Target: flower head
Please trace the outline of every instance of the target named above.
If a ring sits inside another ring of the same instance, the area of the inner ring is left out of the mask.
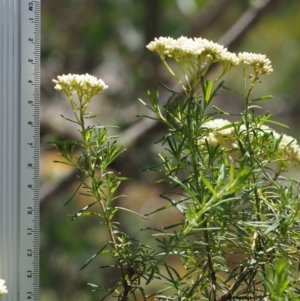
[[[239,65],[239,59],[234,53],[230,53],[224,46],[202,38],[189,38],[182,36],[177,39],[161,37],[149,43],[146,47],[151,51],[157,52],[163,59],[166,56],[174,58],[177,61],[193,57],[197,62],[207,60],[214,62],[230,62],[234,66]]]
[[[224,46],[202,38],[189,38],[182,36],[177,39],[175,39],[168,37],[162,37],[156,38],[146,46],[151,51],[157,52],[165,65],[170,72],[180,84],[184,91],[190,90],[194,90],[197,85],[200,81],[201,76],[204,76],[211,64],[218,62],[223,64],[223,74],[233,67],[239,65],[239,60],[236,54],[229,52]],[[178,65],[187,83],[187,88],[185,86],[167,63],[166,61],[166,57],[173,58]]]
[[[246,66],[252,66],[254,70],[255,75],[258,76],[271,73],[273,71],[270,60],[266,57],[266,55],[252,53],[244,52],[238,54],[239,59],[241,64],[245,65]]]
[[[86,95],[90,98],[102,92],[109,87],[100,79],[98,79],[94,76],[87,74],[83,75],[71,74],[66,75],[57,76],[57,80],[52,81],[56,84],[54,88],[65,93],[69,96],[75,92],[80,96]]]
[[[8,293],[7,288],[5,284],[5,280],[1,279],[0,280],[0,296],[1,296]]]
[[[170,49],[172,49],[175,44],[176,43],[174,39],[169,37],[161,37],[159,38],[155,38],[154,41],[150,42],[146,47],[151,51],[157,52],[162,59],[164,56],[169,54]]]
[[[221,145],[219,146],[224,147],[227,149],[231,149],[236,147],[236,135],[235,130],[232,123],[230,121],[223,119],[213,119],[203,124],[203,128],[207,128],[207,134],[202,137],[198,140],[198,145],[203,148],[206,144],[207,142],[210,146],[214,146]]]
[[[211,64],[216,63],[221,63],[223,66],[223,71],[218,79],[232,68],[241,64],[245,66],[251,66],[254,68],[255,80],[257,80],[260,75],[268,74],[273,71],[270,60],[265,55],[245,52],[237,54],[228,51],[224,46],[209,40],[202,38],[188,38],[183,36],[177,39],[174,39],[170,37],[162,37],[156,38],[146,46],[151,51],[157,52],[165,65],[172,75],[181,85],[184,91],[193,90],[200,81],[200,77],[204,76]],[[166,57],[173,58],[179,66],[182,73],[187,82],[187,88],[185,86],[167,63],[166,61]]]
[[[275,139],[281,139],[279,145],[279,152],[282,153],[287,160],[292,161],[299,165],[300,165],[300,147],[296,140],[292,137],[284,134],[282,135],[277,134],[276,132],[273,134]]]

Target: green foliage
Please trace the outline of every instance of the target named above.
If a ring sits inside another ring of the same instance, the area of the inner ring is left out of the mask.
[[[160,181],[168,182],[171,187],[160,195],[182,214],[182,221],[175,225],[167,225],[164,232],[160,228],[157,240],[162,251],[159,255],[165,257],[169,254],[175,254],[181,259],[185,272],[182,276],[172,267],[165,264],[167,276],[161,272],[160,277],[166,280],[166,286],[172,291],[174,300],[286,300],[272,298],[279,295],[277,290],[286,290],[290,283],[278,267],[274,272],[276,281],[286,280],[279,287],[276,282],[263,281],[266,287],[262,289],[262,284],[256,274],[264,274],[268,280],[271,272],[266,273],[267,265],[274,262],[279,255],[283,255],[294,265],[299,263],[295,252],[290,252],[298,243],[299,235],[294,232],[299,226],[299,213],[296,204],[298,185],[293,179],[284,178],[290,184],[285,188],[279,184],[278,176],[269,165],[278,150],[278,140],[273,145],[267,144],[271,134],[260,130],[257,125],[264,120],[264,116],[257,116],[245,110],[242,114],[242,121],[219,129],[223,130],[233,126],[240,136],[235,152],[239,152],[239,156],[233,159],[228,156],[234,152],[218,145],[214,147],[207,143],[204,148],[199,148],[199,138],[207,135],[206,121],[212,118],[213,113],[206,113],[211,86],[202,84],[202,96],[187,100],[177,99],[160,108],[158,102],[158,88],[153,94],[148,91],[149,100],[160,121],[168,126],[169,132],[158,142],[165,146],[165,152],[160,154],[162,164],[150,169],[164,173],[164,177]],[[229,252],[233,254],[243,253],[245,258],[233,269],[226,263],[226,255]],[[156,210],[151,214],[171,208],[167,205]],[[283,191],[289,191],[289,199],[282,197]],[[285,217],[291,218],[288,231]],[[261,160],[260,153],[267,153],[265,160]],[[242,134],[240,129],[244,124],[246,129]],[[253,136],[257,138],[253,147]],[[167,231],[171,228],[176,228],[171,232]],[[169,99],[174,99],[175,93]],[[262,135],[257,134],[262,131]]]
[[[66,160],[60,163],[71,165],[82,172],[83,176],[78,176],[80,184],[72,197],[67,203],[71,201],[75,194],[79,193],[92,201],[70,217],[72,221],[76,220],[81,217],[94,217],[98,218],[100,224],[107,228],[110,240],[88,259],[80,269],[86,268],[98,256],[102,254],[110,254],[116,264],[109,266],[102,266],[99,268],[114,268],[120,270],[120,278],[112,287],[108,288],[94,284],[89,284],[95,289],[92,291],[101,291],[108,295],[113,294],[121,300],[127,300],[129,295],[133,295],[137,288],[144,295],[142,288],[139,286],[141,279],[147,277],[146,264],[151,264],[153,251],[148,251],[148,247],[132,239],[121,230],[119,224],[115,219],[115,215],[120,209],[137,215],[143,218],[143,216],[131,210],[115,205],[115,200],[125,196],[117,194],[118,188],[123,182],[129,179],[109,169],[110,164],[120,156],[125,150],[122,145],[117,145],[117,136],[109,136],[108,132],[110,127],[104,127],[99,124],[96,126],[86,126],[86,120],[91,118],[90,113],[85,113],[93,95],[98,94],[93,92],[98,85],[89,78],[85,85],[90,89],[84,90],[84,86],[82,83],[86,80],[86,76],[67,76],[58,78],[57,84],[56,88],[65,92],[68,97],[73,110],[75,120],[65,119],[78,125],[80,134],[82,139],[77,141],[53,141],[49,143],[54,145],[61,156]],[[77,102],[71,91],[74,87],[78,97]]]
[[[183,95],[161,84],[156,86],[154,92],[147,91],[149,105],[142,101],[154,115],[148,117],[166,125],[168,131],[157,141],[164,149],[159,153],[160,163],[144,170],[161,173],[159,181],[169,187],[159,195],[167,203],[144,216],[131,210],[115,205],[115,200],[125,196],[118,194],[118,188],[127,178],[110,169],[110,164],[126,150],[117,143],[117,137],[109,135],[110,127],[96,126],[86,126],[85,119],[92,117],[86,111],[91,98],[84,98],[78,91],[79,103],[75,102],[72,94],[67,94],[74,112],[75,120],[67,120],[77,124],[82,139],[78,141],[52,141],[66,162],[84,174],[78,178],[80,182],[77,192],[92,200],[72,216],[72,221],[82,217],[96,217],[100,225],[106,228],[110,239],[82,265],[81,270],[95,262],[96,257],[106,254],[111,256],[113,265],[100,265],[101,269],[108,268],[117,269],[119,276],[108,286],[90,283],[94,291],[103,293],[101,301],[110,296],[122,301],[144,299],[154,296],[158,299],[223,301],[228,300],[295,300],[299,297],[299,285],[297,281],[299,270],[299,243],[300,237],[299,208],[299,185],[296,180],[284,176],[284,172],[293,164],[299,164],[299,145],[289,137],[278,134],[264,124],[275,123],[269,114],[258,115],[254,109],[260,109],[255,103],[270,99],[269,95],[251,99],[252,91],[258,83],[259,75],[270,73],[272,69],[268,60],[259,56],[243,54],[244,70],[244,92],[238,94],[244,98],[245,107],[238,121],[234,123],[214,118],[216,114],[230,116],[230,113],[216,109],[211,112],[211,106],[220,89],[224,89],[224,81],[205,79],[197,73],[197,80],[187,79],[189,85],[183,86]],[[143,218],[170,210],[176,210],[180,217],[176,222],[157,229],[150,228],[157,243],[157,249],[144,245],[124,232],[115,216],[120,209]],[[211,65],[217,58],[213,47],[199,59],[197,51],[197,68],[206,74],[207,60]],[[238,63],[238,59],[225,53],[224,57],[218,52],[225,67],[222,76]],[[145,285],[157,280],[163,281],[164,288],[152,294],[146,294]],[[171,95],[165,105],[160,104],[160,89],[166,90]],[[254,72],[246,89],[246,66],[251,66]],[[229,254],[234,255],[241,254],[233,267],[226,258]],[[176,257],[180,262],[180,268],[170,263],[169,257]],[[228,68],[228,56],[234,63]],[[176,81],[177,75],[167,66]]]

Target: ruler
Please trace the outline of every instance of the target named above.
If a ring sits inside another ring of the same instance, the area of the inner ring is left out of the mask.
[[[0,278],[6,281],[8,294],[1,297],[3,301],[39,301],[39,148],[40,139],[39,130],[40,84],[40,0],[35,1],[23,0],[0,0],[0,7]]]

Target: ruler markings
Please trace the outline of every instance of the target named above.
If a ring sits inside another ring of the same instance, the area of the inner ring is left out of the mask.
[[[2,0],[0,7],[0,64],[0,104],[2,114],[0,132],[2,145],[0,151],[1,176],[0,187],[0,213],[1,217],[0,224],[0,277],[5,278],[10,293],[2,297],[2,301],[21,301],[28,300],[39,301],[39,132],[40,64],[39,60],[40,38],[39,28],[40,20],[40,2],[25,0]]]

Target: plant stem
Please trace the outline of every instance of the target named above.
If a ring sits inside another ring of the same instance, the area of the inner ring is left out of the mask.
[[[80,99],[80,124],[82,131],[82,136],[84,140],[84,147],[86,151],[88,158],[88,173],[91,178],[92,182],[92,188],[96,187],[97,184],[94,175],[94,165],[92,162],[90,148],[90,140],[91,142],[90,136],[87,140],[85,130],[86,132],[84,113],[84,108]],[[100,206],[110,238],[112,242],[112,247],[117,252],[119,248],[116,241],[115,235],[113,231],[113,226],[107,213],[107,207],[102,199],[100,189],[98,188],[95,196]],[[123,280],[123,295],[122,300],[126,301],[131,287],[126,280],[126,272],[120,257],[116,256],[121,272],[121,276]],[[106,182],[109,183],[110,179],[108,174],[106,174]],[[110,202],[112,196],[109,194],[107,202]],[[102,170],[99,171],[102,173]]]

